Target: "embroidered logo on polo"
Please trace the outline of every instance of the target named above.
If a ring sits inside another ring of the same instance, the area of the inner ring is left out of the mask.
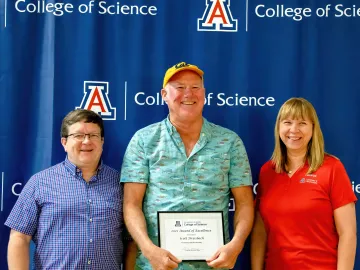
[[[116,108],[112,107],[108,96],[109,90],[109,82],[93,81],[84,81],[84,95],[80,106],[75,108],[77,109],[81,108],[82,109],[86,109],[91,110],[97,113],[105,120],[116,120]]]
[[[298,182],[300,183],[304,183],[317,184],[317,180],[311,179],[307,179],[303,178]]]
[[[317,180],[309,179],[305,179],[306,183],[317,184]]]
[[[216,31],[233,32],[237,32],[238,26],[238,19],[233,19],[232,14],[230,8],[230,0],[206,0],[206,8],[203,14],[203,17],[198,19],[198,23],[197,30],[200,31]]]

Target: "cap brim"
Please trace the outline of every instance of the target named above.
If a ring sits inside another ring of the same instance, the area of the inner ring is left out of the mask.
[[[201,78],[202,80],[204,72],[195,66],[186,66],[177,69],[173,71],[171,75],[163,82],[163,86],[165,89],[166,84],[170,81],[173,76],[179,72],[186,70],[189,70],[194,72],[198,74]]]

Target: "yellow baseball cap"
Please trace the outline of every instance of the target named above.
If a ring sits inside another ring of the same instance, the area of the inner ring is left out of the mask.
[[[204,72],[196,66],[194,65],[183,62],[179,62],[181,63],[176,64],[167,70],[164,77],[163,84],[163,89],[171,78],[173,76],[177,73],[184,70],[190,70],[196,72],[203,80],[203,76]]]

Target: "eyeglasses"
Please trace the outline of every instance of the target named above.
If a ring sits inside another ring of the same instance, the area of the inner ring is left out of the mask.
[[[189,86],[184,85],[180,84],[182,85],[174,85],[175,89],[180,92],[185,92],[188,87],[191,91],[197,91],[202,89],[204,88],[200,85],[187,85]]]
[[[66,138],[72,136],[76,141],[83,142],[88,135],[89,140],[94,141],[99,141],[101,138],[101,134],[99,133],[92,133],[88,134],[78,133],[74,133],[66,136]]]

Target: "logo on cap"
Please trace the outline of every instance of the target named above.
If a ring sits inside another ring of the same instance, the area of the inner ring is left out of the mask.
[[[109,82],[91,81],[84,81],[84,95],[80,106],[75,109],[84,109],[91,110],[97,113],[105,120],[116,120],[116,108],[112,107],[108,95],[109,88],[108,86]]]
[[[191,65],[184,62],[182,62],[177,64],[173,67],[176,69],[177,69],[181,68],[186,67]]]
[[[187,64],[186,62],[181,62],[177,64],[176,64],[167,70],[164,77],[163,84],[164,89],[166,85],[171,78],[173,76],[177,73],[183,70],[190,70],[196,72],[202,79],[203,77],[204,72],[196,66],[191,64]]]
[[[237,32],[237,27],[238,21],[237,19],[233,19],[232,14],[230,10],[230,0],[206,0],[206,8],[204,12],[203,17],[198,19],[198,24],[197,31],[218,31],[233,32]]]

